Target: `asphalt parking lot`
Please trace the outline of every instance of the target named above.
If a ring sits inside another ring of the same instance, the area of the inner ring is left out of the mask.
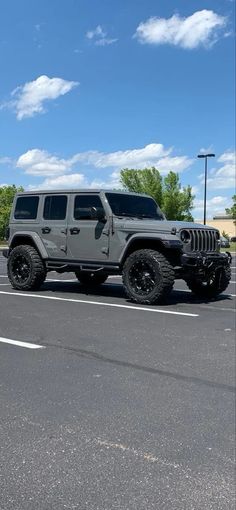
[[[234,408],[235,390],[234,345],[236,283],[236,256],[232,262],[232,280],[227,291],[214,301],[206,302],[194,298],[181,280],[177,282],[167,305],[153,307],[137,306],[127,301],[119,278],[111,278],[98,290],[89,293],[75,280],[73,274],[61,275],[51,272],[39,293],[20,293],[12,289],[6,276],[6,262],[0,254],[0,342],[1,398],[0,437],[1,442],[0,465],[1,510],[87,509],[92,510],[175,510],[234,509],[234,459],[235,437]]]

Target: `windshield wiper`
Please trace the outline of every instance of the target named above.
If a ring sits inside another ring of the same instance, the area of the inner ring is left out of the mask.
[[[132,215],[124,213],[120,213],[115,215],[117,217],[125,217],[132,218],[136,217],[136,215]]]
[[[144,214],[136,214],[138,215],[134,215],[138,218],[145,218],[156,219],[158,218],[152,215]]]
[[[121,213],[116,215],[118,217],[125,217],[135,219],[133,218],[143,219],[147,218],[148,219],[158,220],[159,219],[164,219],[162,218],[158,218],[158,216],[156,216],[145,214],[135,214]]]

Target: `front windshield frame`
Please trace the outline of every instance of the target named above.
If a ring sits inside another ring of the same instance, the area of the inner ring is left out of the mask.
[[[112,212],[116,217],[125,217],[143,219],[157,220],[159,221],[166,220],[164,215],[155,201],[151,196],[140,195],[110,192],[106,192],[105,195]]]

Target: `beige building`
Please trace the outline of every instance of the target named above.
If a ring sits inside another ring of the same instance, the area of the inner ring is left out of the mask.
[[[236,226],[231,216],[223,215],[222,216],[218,216],[212,217],[214,218],[210,220],[206,220],[206,224],[213,227],[217,228],[220,232],[220,233],[224,232],[230,236],[228,237],[232,237],[236,236]],[[195,221],[203,224],[203,220],[197,220]]]

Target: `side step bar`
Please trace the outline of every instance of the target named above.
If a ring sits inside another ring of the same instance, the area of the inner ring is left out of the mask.
[[[54,270],[62,272],[70,271],[74,269],[75,270],[87,271],[88,272],[95,271],[93,272],[105,271],[109,273],[111,271],[120,272],[120,266],[118,265],[101,265],[96,263],[92,264],[81,264],[77,262],[69,262],[68,264],[64,264],[60,262],[58,262],[47,260],[49,261],[45,261],[47,270]]]

